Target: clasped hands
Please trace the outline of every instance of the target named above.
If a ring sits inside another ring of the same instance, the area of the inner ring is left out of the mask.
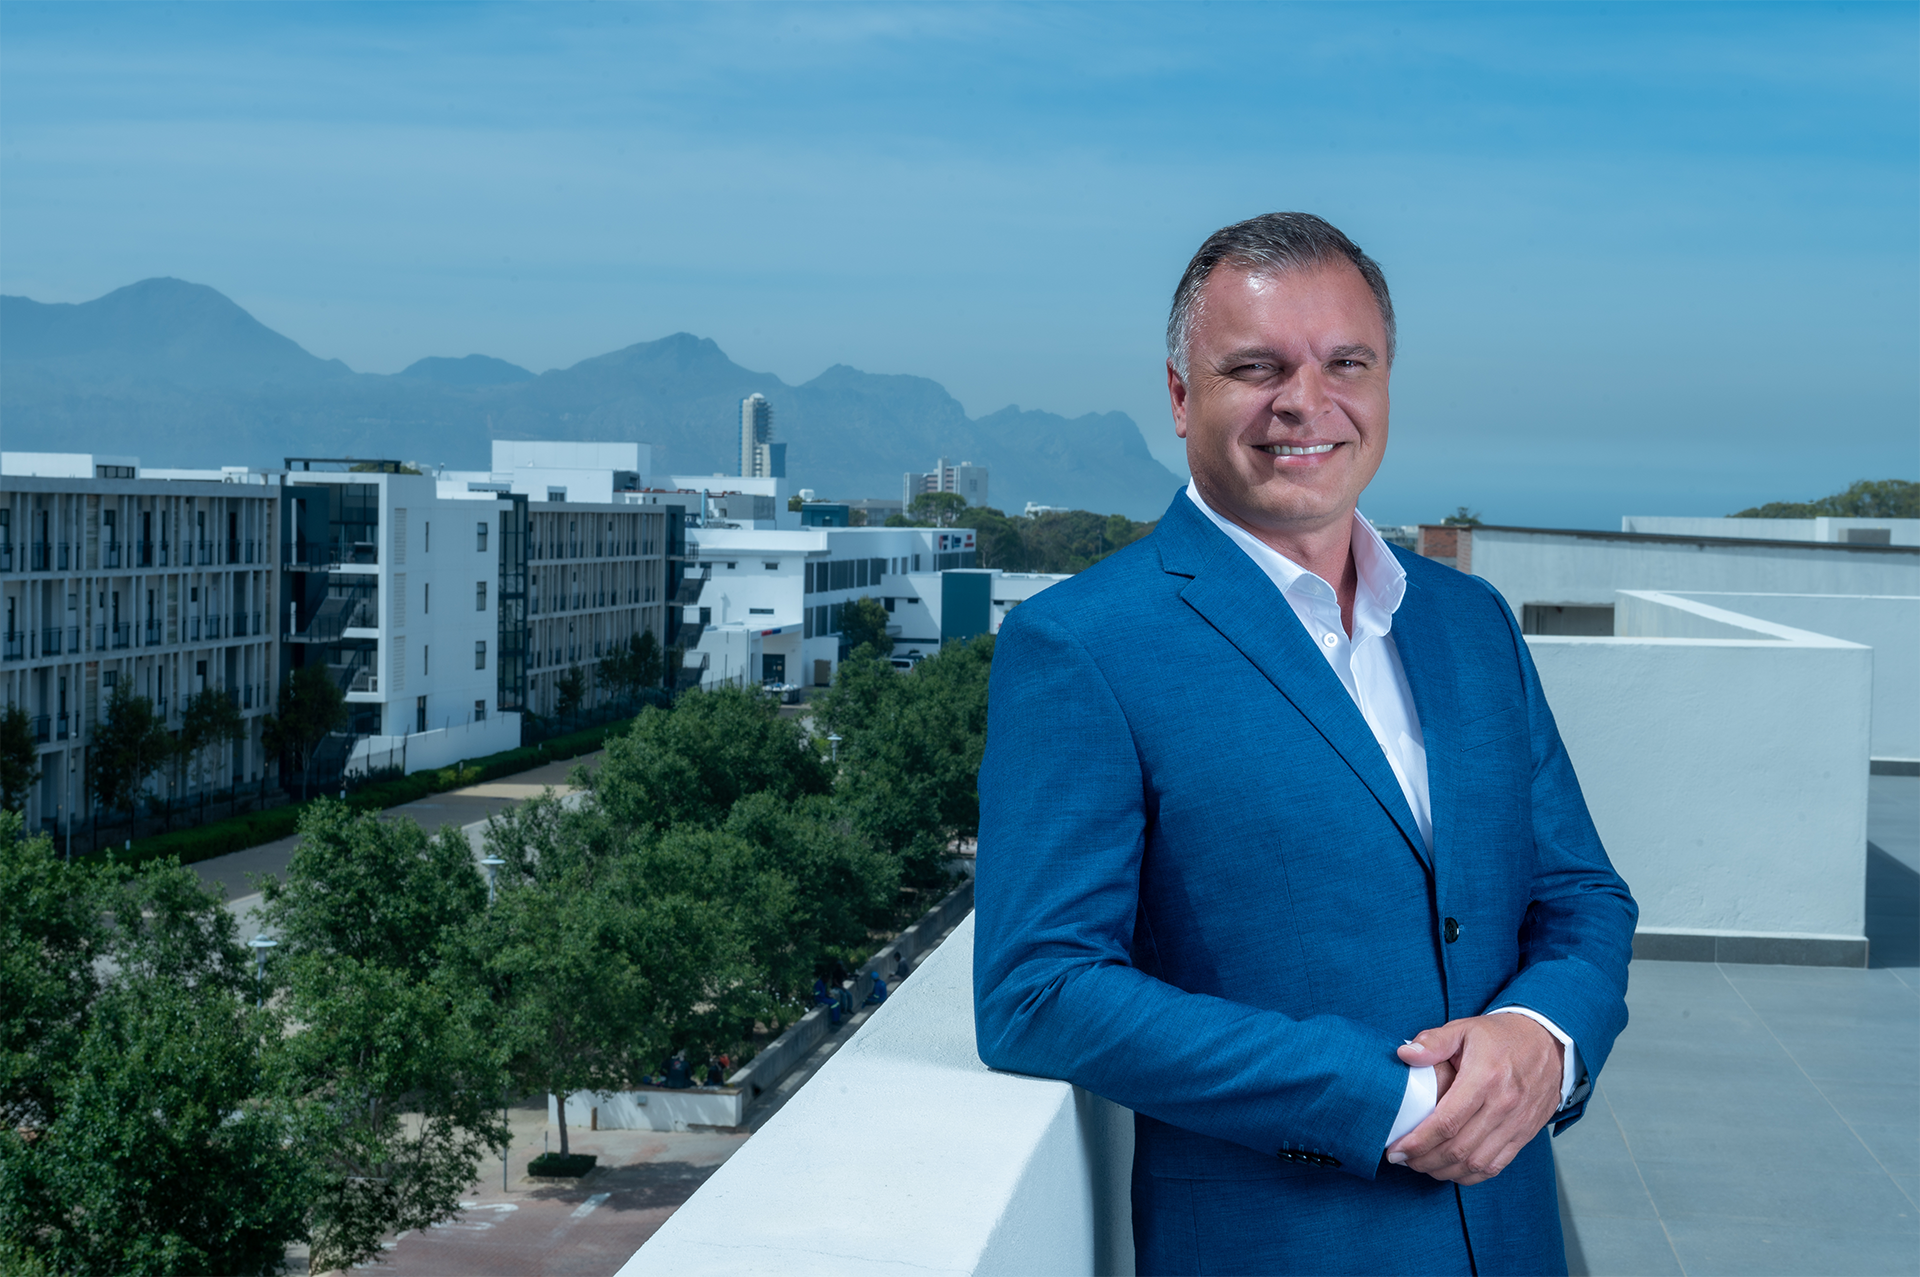
[[[1562,1044],[1535,1021],[1523,1015],[1497,1014],[1458,1019],[1425,1031],[1397,1050],[1401,1060],[1411,1067],[1435,1068],[1439,1104],[1423,1121],[1386,1151],[1389,1161],[1446,1181],[1470,1186],[1498,1176],[1559,1108],[1563,1073]]]

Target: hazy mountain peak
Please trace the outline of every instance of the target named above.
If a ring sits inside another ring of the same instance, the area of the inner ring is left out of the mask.
[[[534,380],[535,374],[524,368],[501,359],[478,354],[471,354],[463,358],[441,357],[427,357],[416,361],[396,375],[400,377],[420,379],[458,388],[470,388],[505,385]]]

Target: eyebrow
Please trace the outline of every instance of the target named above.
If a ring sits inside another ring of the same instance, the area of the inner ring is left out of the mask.
[[[1250,347],[1226,352],[1217,360],[1216,367],[1225,368],[1251,360],[1262,360],[1274,362],[1285,362],[1280,353],[1269,347]],[[1350,343],[1334,347],[1325,357],[1330,360],[1358,358],[1378,362],[1379,356],[1373,347],[1363,343]]]
[[[1328,359],[1335,359],[1362,358],[1374,361],[1378,361],[1378,354],[1373,348],[1362,343],[1341,345],[1332,349],[1328,354]]]

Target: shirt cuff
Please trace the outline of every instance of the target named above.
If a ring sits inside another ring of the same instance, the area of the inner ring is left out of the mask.
[[[1387,1140],[1387,1148],[1411,1131],[1437,1107],[1437,1080],[1434,1067],[1409,1068],[1407,1083],[1400,1106]]]
[[[1563,1050],[1563,1079],[1559,1109],[1564,1109],[1572,1102],[1581,1076],[1578,1049],[1569,1036],[1548,1018],[1526,1007],[1511,1005],[1497,1008],[1487,1014],[1513,1013],[1521,1015],[1539,1024],[1561,1043]]]

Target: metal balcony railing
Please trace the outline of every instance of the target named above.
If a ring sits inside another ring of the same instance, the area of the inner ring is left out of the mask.
[[[201,636],[201,617],[193,616],[186,619],[186,641],[198,641]]]
[[[9,541],[0,543],[0,572],[13,571],[13,544]]]
[[[55,740],[66,740],[70,734],[70,721],[71,717],[66,711],[55,716],[54,735]]]
[[[109,627],[111,635],[111,646],[117,649],[130,647],[132,627],[130,622],[120,622]]]
[[[148,646],[158,645],[162,643],[162,627],[160,622],[156,620],[150,620],[144,624],[144,644]]]
[[[19,660],[24,658],[26,633],[23,631],[6,632],[0,639],[4,646],[0,648],[0,656],[7,660]]]
[[[107,645],[107,627],[105,623],[96,623],[93,627],[92,646],[95,651],[104,650]]]
[[[41,655],[48,656],[61,654],[63,632],[60,627],[43,627],[40,642]]]
[[[36,743],[47,743],[51,738],[51,718],[48,714],[36,715],[32,720],[34,739]]]
[[[29,571],[45,571],[49,570],[51,548],[49,543],[36,541],[31,543],[30,566]]]
[[[121,566],[121,557],[122,543],[116,540],[112,540],[101,543],[101,563],[104,568],[117,568]]]
[[[71,543],[63,541],[57,544],[57,569],[63,571],[69,570],[71,557]]]

